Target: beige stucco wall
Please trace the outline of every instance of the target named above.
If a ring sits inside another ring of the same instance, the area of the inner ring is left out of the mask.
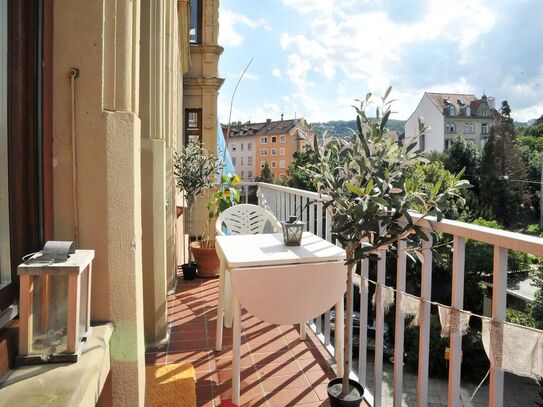
[[[75,82],[75,127],[77,175],[77,202],[79,226],[79,247],[97,250],[93,270],[91,316],[93,320],[108,320],[114,323],[115,329],[111,342],[111,353],[114,406],[143,406],[145,384],[144,367],[142,260],[140,158],[140,131],[138,82],[139,68],[139,1],[120,0],[108,2],[81,0],[55,0],[54,6],[53,123],[54,239],[75,240],[74,228],[72,180],[70,86],[68,72],[71,67],[79,68],[80,75]]]

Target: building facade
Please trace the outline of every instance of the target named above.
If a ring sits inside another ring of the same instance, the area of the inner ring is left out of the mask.
[[[417,107],[405,123],[405,140],[415,140],[422,151],[446,151],[456,136],[460,135],[480,148],[482,148],[488,139],[493,122],[496,114],[494,98],[483,95],[480,99],[471,94],[425,93]],[[423,135],[419,133],[419,120],[422,116],[427,129]]]
[[[260,176],[266,163],[278,181],[287,177],[287,168],[293,158],[293,154],[302,150],[305,145],[312,142],[314,133],[304,118],[296,119],[273,121],[269,118],[266,122],[238,124],[230,126],[227,145],[238,175],[244,180],[253,181],[255,177]],[[223,126],[224,133],[227,133],[227,126]]]
[[[216,98],[222,80],[218,77],[218,58],[223,49],[217,45],[218,27],[218,0],[119,0],[105,1],[67,0],[0,0],[0,344],[12,317],[16,317],[19,292],[17,267],[23,255],[40,250],[46,240],[75,240],[77,248],[96,250],[92,278],[91,321],[112,321],[114,329],[107,347],[110,356],[102,362],[108,373],[97,382],[89,382],[85,395],[93,400],[110,400],[106,405],[142,407],[145,403],[145,349],[167,341],[167,292],[174,286],[179,252],[185,248],[176,246],[176,233],[182,235],[183,221],[176,207],[183,205],[176,190],[173,169],[174,151],[182,146],[185,139],[196,134],[209,149],[216,149],[217,127]],[[1,347],[0,360],[8,362],[11,370],[17,349]],[[0,388],[0,399],[15,397],[16,387]],[[70,383],[65,383],[62,392],[71,391]],[[48,392],[55,393],[55,387],[48,387]],[[28,380],[41,380],[39,375]]]

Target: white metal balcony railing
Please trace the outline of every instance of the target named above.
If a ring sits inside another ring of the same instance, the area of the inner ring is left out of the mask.
[[[493,245],[494,249],[492,315],[494,320],[505,321],[508,249],[543,257],[543,239],[531,236],[444,219],[438,222],[431,218],[421,219],[413,215],[413,219],[428,230],[432,229],[453,236],[453,265],[451,307],[463,311],[464,283],[465,241],[471,239]],[[242,183],[240,187],[245,201],[250,187],[258,186],[258,204],[269,210],[279,219],[287,219],[289,215],[300,214],[301,206],[309,204],[301,214],[301,219],[307,223],[308,230],[332,242],[330,227],[331,217],[323,208],[324,197],[317,193],[264,183]],[[421,288],[420,297],[424,300],[419,321],[419,345],[417,385],[418,406],[428,405],[429,354],[430,334],[430,305],[431,295],[432,261],[431,242],[424,242],[422,249],[424,260],[421,270]],[[381,287],[377,283],[375,305],[376,311],[375,320],[374,385],[366,399],[372,406],[379,407],[382,403],[383,352],[385,310],[381,298]],[[404,341],[404,315],[400,307],[396,307],[394,349],[393,392],[394,406],[402,406]],[[457,406],[460,401],[460,385],[462,337],[454,334],[450,339],[450,352],[448,390],[448,406]],[[502,369],[491,365],[488,401],[491,406],[503,406],[504,374]],[[311,322],[310,326],[333,356],[334,348],[331,342],[330,311]],[[401,294],[406,289],[406,266],[405,241],[400,241],[397,262],[396,302],[400,304]],[[366,385],[367,357],[367,330],[359,330],[358,380]],[[368,282],[363,278],[358,280],[360,299],[360,327],[366,326],[368,318]],[[384,285],[386,269],[386,251],[382,250],[377,265],[377,282]],[[361,267],[361,277],[368,277],[369,261],[363,261]],[[336,334],[336,341],[341,339]]]

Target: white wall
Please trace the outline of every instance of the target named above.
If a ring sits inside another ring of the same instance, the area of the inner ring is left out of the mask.
[[[444,151],[444,118],[442,114],[429,98],[424,94],[416,109],[406,122],[405,127],[405,135],[406,141],[414,139],[418,143],[418,117],[424,117],[425,125],[431,128],[426,132],[425,141],[425,151]]]

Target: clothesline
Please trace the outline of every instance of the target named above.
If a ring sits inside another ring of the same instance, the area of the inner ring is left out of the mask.
[[[461,313],[468,314],[472,317],[481,318],[479,319],[490,321],[498,321],[493,318],[481,315],[466,310],[462,310],[433,301],[421,298],[411,294],[401,291],[389,286],[377,282],[365,276],[361,276],[361,279],[366,281],[376,286],[380,286],[384,288],[392,291],[395,293],[400,293],[402,296],[405,295],[422,302],[460,312]],[[508,324],[533,331],[543,335],[543,330],[531,327],[519,325],[511,322],[507,322]]]

